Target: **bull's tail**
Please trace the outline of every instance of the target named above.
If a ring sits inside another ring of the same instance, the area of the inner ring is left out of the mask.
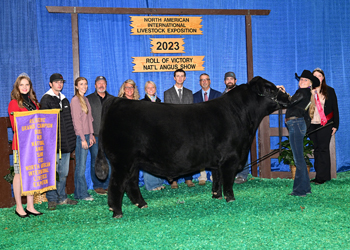
[[[109,164],[106,157],[103,146],[103,137],[102,132],[103,130],[106,117],[106,112],[109,108],[114,99],[115,98],[111,98],[106,101],[103,104],[101,118],[100,128],[98,140],[98,153],[95,162],[95,173],[98,179],[102,180],[106,179],[109,173]]]
[[[107,177],[109,173],[109,166],[105,153],[103,149],[102,143],[102,139],[100,136],[98,143],[98,152],[95,163],[95,173],[98,179],[103,180],[105,180]]]

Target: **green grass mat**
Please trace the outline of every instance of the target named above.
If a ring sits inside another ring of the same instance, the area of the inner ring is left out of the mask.
[[[322,185],[312,185],[312,193],[306,197],[292,197],[288,195],[292,190],[293,181],[284,179],[268,179],[252,178],[246,183],[234,186],[236,201],[229,203],[223,200],[211,199],[211,184],[189,188],[183,183],[176,191],[167,186],[165,190],[149,192],[142,187],[141,191],[149,207],[144,209],[139,209],[125,196],[123,202],[124,217],[120,219],[113,219],[107,205],[107,196],[101,196],[91,191],[95,201],[80,201],[77,206],[61,205],[54,211],[47,210],[47,203],[36,205],[36,209],[46,214],[41,216],[21,219],[14,214],[15,207],[0,209],[0,249],[350,249],[350,217],[349,212],[350,172],[338,173],[338,178]]]

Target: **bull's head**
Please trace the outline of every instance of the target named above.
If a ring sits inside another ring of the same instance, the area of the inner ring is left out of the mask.
[[[292,100],[290,95],[288,93],[284,93],[279,89],[271,82],[259,76],[255,76],[248,84],[252,89],[255,92],[260,96],[262,96],[270,99],[277,103],[280,108],[286,108],[292,104],[300,100],[300,98],[297,98]]]

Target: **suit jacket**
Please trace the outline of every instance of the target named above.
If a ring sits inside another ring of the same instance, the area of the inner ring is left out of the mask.
[[[180,99],[176,90],[174,86],[164,92],[164,103],[181,104],[192,104],[193,102],[193,98],[192,91],[184,87],[183,86],[182,102],[180,102]]]
[[[200,90],[194,94],[193,95],[193,103],[199,103],[204,101],[203,99],[202,90],[202,89]],[[208,100],[210,100],[220,97],[222,95],[219,91],[213,90],[215,89],[210,88],[210,94]]]

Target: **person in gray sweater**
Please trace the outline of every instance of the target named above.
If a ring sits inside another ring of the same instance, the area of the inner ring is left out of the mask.
[[[109,175],[105,181],[101,181],[96,177],[95,170],[95,161],[98,151],[98,137],[100,128],[102,108],[104,102],[108,99],[115,96],[109,94],[106,90],[107,82],[106,78],[103,76],[98,76],[95,81],[95,91],[89,95],[87,97],[91,106],[91,111],[93,119],[93,127],[96,143],[92,145],[89,149],[91,156],[91,179],[93,183],[93,187],[96,193],[103,195],[105,195],[107,191],[108,187],[111,170],[111,167],[109,170]]]

